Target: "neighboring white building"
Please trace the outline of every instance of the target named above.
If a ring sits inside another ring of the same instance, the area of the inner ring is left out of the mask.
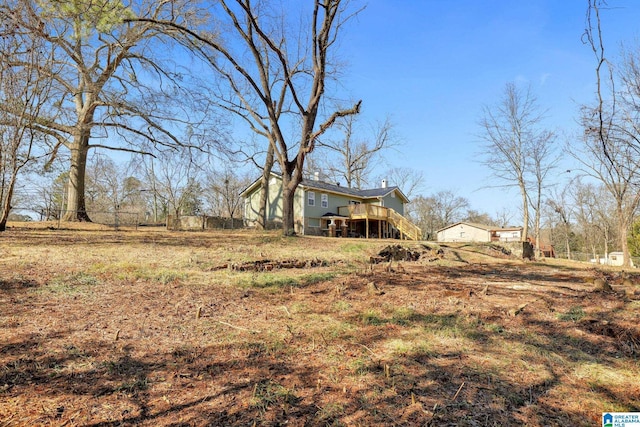
[[[481,224],[466,222],[459,222],[443,228],[437,231],[437,242],[468,242],[521,241],[523,227],[498,228],[491,226]]]
[[[589,260],[594,263],[605,265],[616,266],[623,266],[624,262],[624,257],[623,252],[611,252],[603,258]],[[632,260],[631,262],[631,266],[634,266]]]
[[[492,241],[499,241],[506,242],[521,241],[523,229],[522,227],[508,227],[510,228],[492,229]]]

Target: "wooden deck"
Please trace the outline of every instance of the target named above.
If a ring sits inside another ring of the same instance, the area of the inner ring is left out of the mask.
[[[407,238],[413,240],[420,240],[422,235],[421,230],[403,216],[399,214],[393,209],[377,205],[365,204],[353,204],[353,205],[338,207],[338,215],[348,216],[352,220],[362,220],[366,221],[366,235],[369,236],[369,220],[381,221],[385,221],[392,225],[401,232],[401,238]]]
[[[362,204],[353,204],[353,205],[338,207],[338,214],[350,217],[350,219],[363,219],[386,220],[388,217],[388,212],[390,209],[378,205]]]

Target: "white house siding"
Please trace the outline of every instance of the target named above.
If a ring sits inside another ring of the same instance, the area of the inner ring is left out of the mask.
[[[472,226],[468,224],[457,224],[448,228],[438,231],[437,236],[437,240],[440,242],[491,242],[490,231]]]
[[[497,235],[499,241],[506,242],[516,242],[521,240],[521,229],[516,230],[512,230],[508,229],[506,230],[496,230],[496,237]]]

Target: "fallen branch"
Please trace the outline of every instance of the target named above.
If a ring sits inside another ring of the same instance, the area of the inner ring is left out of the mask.
[[[376,355],[370,348],[363,344],[357,343],[359,345],[369,351],[374,358],[376,357]]]
[[[465,384],[465,382],[462,382],[462,383],[455,394],[451,400],[451,401],[455,401],[462,389]]]
[[[287,313],[288,317],[292,317],[291,313],[289,311],[286,306],[282,305],[284,306],[279,307],[282,309]]]
[[[213,320],[216,322],[235,329],[246,331],[253,333],[260,333],[262,332],[258,330],[254,330],[242,327],[236,326],[226,322],[218,320]]]

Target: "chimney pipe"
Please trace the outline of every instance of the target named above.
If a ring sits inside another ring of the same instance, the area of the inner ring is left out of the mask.
[[[319,181],[319,172],[317,171],[315,172],[314,173],[314,179],[315,181]]]
[[[387,181],[386,179],[382,179],[381,183],[381,187],[383,188],[387,188]]]

